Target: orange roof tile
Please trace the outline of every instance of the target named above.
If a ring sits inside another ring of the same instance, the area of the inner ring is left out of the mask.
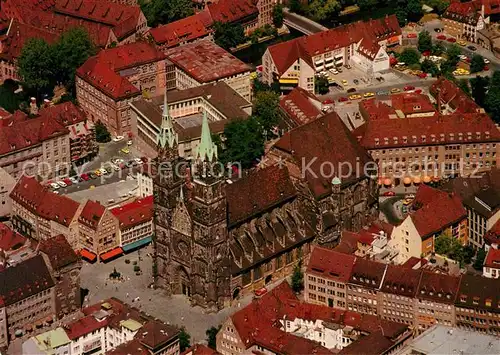
[[[210,33],[201,20],[200,15],[196,14],[158,27],[152,28],[149,32],[157,45],[164,46],[167,48],[175,47],[182,43],[192,41],[196,39],[205,37]]]
[[[497,248],[490,247],[489,249],[483,265],[486,267],[500,269],[500,249],[495,249]]]
[[[100,221],[106,210],[104,206],[102,206],[99,202],[88,200],[85,205],[80,214],[79,218],[79,222],[84,224],[94,229],[96,229]]]
[[[295,87],[289,94],[280,98],[280,106],[297,125],[300,125],[308,123],[323,115],[321,108],[321,103],[317,97],[313,94],[299,87]]]
[[[307,269],[307,273],[322,276],[328,279],[332,279],[344,282],[348,282],[356,259],[355,256],[338,252],[337,251],[316,246],[312,251]]]
[[[124,205],[110,210],[118,219],[120,223],[120,229],[123,230],[152,220],[153,216],[153,195],[146,197]]]

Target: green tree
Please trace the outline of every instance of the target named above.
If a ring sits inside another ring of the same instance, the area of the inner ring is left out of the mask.
[[[421,69],[423,72],[431,74],[433,76],[437,76],[439,73],[439,69],[436,64],[432,61],[428,59],[424,59],[424,60],[421,64]]]
[[[500,123],[500,87],[496,86],[491,86],[488,91],[486,95],[485,104],[485,109],[487,110],[491,117],[495,122],[496,123]]]
[[[306,11],[308,15],[316,21],[320,22],[328,19],[333,16],[337,14],[341,7],[340,1],[336,0],[312,0],[309,4]]]
[[[300,261],[295,265],[291,280],[292,282],[292,286],[291,284],[292,289],[296,292],[299,292],[303,290],[304,286],[304,275],[302,269],[302,261]]]
[[[357,3],[361,10],[367,10],[374,9],[379,2],[378,0],[358,0]]]
[[[500,87],[500,70],[499,72],[498,70],[494,72],[491,78],[491,82],[490,83],[491,87]]]
[[[110,141],[111,141],[111,135],[106,126],[100,121],[96,122],[94,129],[95,129],[95,131],[96,141],[100,143],[106,143]]]
[[[189,348],[191,346],[190,343],[191,336],[190,335],[186,330],[185,327],[181,327],[179,335],[179,341],[180,351],[182,352]]]
[[[411,21],[415,22],[419,21],[423,14],[421,0],[407,0],[406,8],[407,10],[407,17],[409,21]]]
[[[253,166],[257,159],[261,158],[264,153],[264,145],[265,141],[262,128],[255,117],[251,117],[245,120],[234,120],[225,126],[224,131],[224,147],[220,156],[220,161],[225,164],[233,162],[239,162],[243,168],[249,168]]]
[[[323,95],[329,92],[329,86],[328,79],[324,76],[316,76],[315,79],[315,90],[316,94]]]
[[[291,12],[300,13],[302,13],[302,5],[301,0],[290,0],[288,3],[289,7]]]
[[[262,91],[257,93],[255,98],[253,112],[254,115],[261,126],[264,134],[269,134],[273,128],[279,124],[279,111],[280,113],[279,104],[280,98],[278,93],[271,91]]]
[[[441,14],[445,12],[445,11],[448,7],[450,3],[450,1],[448,0],[424,0],[423,3],[433,8],[436,13]]]
[[[54,71],[57,66],[54,62],[53,52],[51,46],[42,39],[32,38],[27,41],[21,50],[21,54],[18,60],[19,73],[25,85],[36,91],[39,97],[43,94],[51,93],[56,85]]]
[[[406,63],[407,65],[418,64],[420,59],[420,54],[416,49],[412,48],[405,48],[402,52],[399,58],[399,61],[402,62]]]
[[[470,82],[466,79],[459,79],[457,83],[458,87],[460,87],[467,95],[471,96],[471,89],[469,83]]]
[[[454,66],[456,66],[457,65],[459,61],[459,57],[461,53],[461,50],[459,46],[455,44],[452,44],[447,48],[446,53],[447,57],[447,61]]]
[[[157,27],[158,25],[165,24],[193,15],[194,12],[191,0],[139,0],[139,4],[147,19],[149,27]]]
[[[418,40],[418,49],[421,53],[427,51],[431,51],[433,46],[432,43],[432,39],[430,33],[427,31],[423,31],[419,33]]]
[[[279,4],[278,4],[274,6],[272,14],[273,18],[273,23],[276,28],[281,28],[283,25],[284,18],[283,9],[283,5]]]
[[[470,72],[472,73],[476,73],[482,71],[483,71],[485,65],[484,60],[484,59],[481,55],[475,54],[472,57],[470,67]]]
[[[206,330],[207,342],[209,347],[215,350],[216,348],[216,336],[222,326],[220,325],[217,327],[212,326],[212,327]]]
[[[483,107],[485,106],[486,96],[489,84],[489,77],[483,77],[479,75],[477,77],[473,78],[470,79],[471,89],[471,94],[475,101],[479,106]]]
[[[14,93],[15,89],[4,83],[4,84],[0,86],[0,107],[11,113],[14,113],[14,111],[18,110],[21,101],[19,97]]]
[[[53,47],[54,63],[57,63],[56,81],[63,84],[70,89],[74,89],[75,77],[75,72],[88,58],[96,53],[96,49],[91,40],[86,30],[80,27],[71,29],[61,35],[60,39],[55,43]]]
[[[225,22],[227,23],[219,22],[215,22],[213,27],[215,28],[214,37],[215,43],[227,50],[236,46],[246,41],[246,39],[242,25],[238,23],[233,23]]]
[[[443,44],[441,42],[437,42],[432,48],[431,50],[431,54],[436,56],[440,55],[445,52],[445,48]]]
[[[473,264],[473,268],[477,270],[482,270],[483,268],[484,260],[486,256],[486,253],[483,247],[477,251],[476,258]]]

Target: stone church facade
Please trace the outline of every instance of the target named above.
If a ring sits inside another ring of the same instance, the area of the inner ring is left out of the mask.
[[[330,179],[328,185],[330,192],[318,200],[307,181],[294,176],[289,167],[278,164],[269,164],[239,179],[230,181],[217,169],[222,165],[217,163],[217,147],[212,141],[207,118],[204,114],[200,143],[193,160],[189,162],[179,157],[177,148],[178,140],[168,109],[165,96],[162,125],[158,137],[158,157],[152,170],[155,205],[155,244],[156,285],[165,289],[168,294],[183,294],[188,296],[193,306],[198,305],[210,311],[217,311],[230,304],[232,300],[260,288],[274,280],[290,275],[296,264],[308,257],[312,243],[319,242],[326,245],[335,245],[341,227],[361,227],[372,215],[369,198],[378,185],[366,177],[342,183],[339,179]],[[341,221],[356,216],[356,209],[361,210],[355,224]],[[344,213],[337,200],[350,207]]]

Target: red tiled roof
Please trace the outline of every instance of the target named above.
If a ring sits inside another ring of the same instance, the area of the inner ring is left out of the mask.
[[[402,266],[408,269],[412,269],[420,263],[421,263],[419,267],[416,269],[418,269],[423,266],[427,263],[427,259],[419,258],[411,256]]]
[[[64,103],[46,107],[40,109],[39,114],[41,116],[49,116],[56,120],[60,124],[66,127],[78,123],[85,121],[87,117],[83,110],[76,106],[71,102],[69,101]]]
[[[500,249],[495,249],[497,248],[490,247],[483,265],[486,267],[500,269]]]
[[[460,200],[455,194],[450,194],[433,188],[426,185],[421,185],[417,191],[416,197],[412,206],[421,205],[416,211],[410,214],[410,216],[421,238],[423,239],[444,229],[451,225],[460,221],[467,217],[467,213]]]
[[[375,288],[379,288],[383,279],[384,274],[386,269],[386,265],[382,263],[373,261],[368,259],[356,258],[356,259],[350,278],[349,282],[355,284],[362,285],[366,287]]]
[[[64,326],[64,328],[67,335],[70,340],[75,340],[87,334],[95,331],[105,327],[108,325],[110,319],[106,318],[100,321],[96,319],[93,315],[88,315]]]
[[[250,71],[251,69],[248,65],[237,58],[225,50],[209,40],[203,40],[167,50],[165,54],[168,59],[197,81],[201,83],[207,83]]]
[[[343,355],[376,354],[385,354],[395,344],[391,340],[386,337],[382,332],[375,332],[368,335],[363,336],[358,340],[354,342],[348,346],[343,348],[338,354]]]
[[[46,116],[43,116],[27,120],[19,119],[14,120],[9,126],[0,126],[0,155],[12,153],[12,152],[42,143],[43,141],[69,133],[66,128],[50,117]]]
[[[122,206],[109,210],[118,218],[120,225],[120,229],[124,230],[132,227],[138,225],[145,223],[152,220],[153,216],[153,196],[151,195]]]
[[[342,231],[341,233],[341,237],[339,245],[332,249],[340,253],[349,254],[353,254],[356,252],[357,248],[357,244],[359,240],[359,234],[355,232],[346,231]]]
[[[395,14],[387,17],[379,19],[366,21],[360,21],[321,32],[274,45],[268,48],[272,57],[279,74],[283,74],[296,60],[300,58],[306,61],[313,67],[311,57],[345,47],[363,40],[363,48],[367,49],[370,53],[376,50],[379,42],[394,36],[401,36],[401,30]],[[374,44],[368,44],[369,40]]]
[[[64,235],[61,234],[54,237],[44,240],[39,243],[39,250],[48,256],[53,268],[57,270],[63,267],[76,262],[80,259],[78,254],[74,251]]]
[[[295,87],[288,95],[281,97],[280,102],[280,106],[297,125],[300,125],[308,123],[323,115],[321,108],[321,103],[317,97],[313,94],[299,87]]]
[[[461,22],[465,22],[468,24],[475,25],[479,19],[481,7],[480,2],[474,1],[470,1],[466,2],[452,2],[442,16],[451,20]]]
[[[119,71],[141,65],[160,61],[165,59],[163,54],[152,45],[144,42],[135,42],[114,48],[103,50],[95,56],[88,59],[81,67],[77,69],[77,75],[109,96],[115,99],[122,99],[128,97],[136,96],[140,94],[140,90],[130,83],[128,79],[120,75]]]
[[[211,16],[213,22],[235,22],[243,19],[253,15],[258,16],[257,0],[219,0],[218,2],[212,3],[208,5],[208,10]]]
[[[132,355],[150,355],[150,353],[147,348],[142,345],[138,340],[134,339],[132,339],[132,340],[122,344],[109,351],[106,352],[107,355],[125,355],[123,354]]]
[[[40,39],[50,44],[54,43],[59,35],[27,24],[20,23],[17,19],[13,19],[12,24],[9,29],[4,40],[1,41],[2,45],[0,54],[0,58],[4,59],[11,62],[20,57],[23,46],[29,39]]]
[[[396,118],[396,112],[394,108],[386,103],[382,101],[375,99],[364,100],[360,101],[359,106],[361,112],[365,115],[367,120],[371,120],[391,118]]]
[[[359,164],[364,167],[372,159],[351,134],[336,112],[332,112],[309,123],[298,127],[284,134],[276,143],[274,147],[292,156],[295,162],[298,162],[299,166],[307,166],[311,167],[299,175],[304,175],[313,194],[318,198],[331,193],[331,181],[333,176],[328,178],[321,172],[321,168],[333,175],[342,176],[342,183],[354,181],[360,177],[364,177],[364,172],[355,172],[353,168],[349,171],[347,162],[352,168]],[[324,162],[333,165],[333,172],[322,166]]]
[[[500,220],[498,220],[492,227],[491,229],[486,232],[483,238],[487,244],[491,245],[496,244],[500,246]]]
[[[217,350],[212,349],[205,345],[201,344],[195,344],[195,345],[187,349],[183,352],[182,351],[181,355],[216,355],[221,354],[216,351]]]
[[[70,16],[75,18],[79,18],[90,22],[94,22],[111,26],[118,39],[122,39],[135,32],[137,26],[142,13],[139,6],[130,6],[112,2],[95,0],[56,0],[56,4],[54,8],[55,12]]]
[[[85,205],[80,214],[79,218],[79,222],[84,224],[94,229],[96,229],[100,221],[104,214],[106,209],[99,202],[88,200]]]
[[[458,144],[464,142],[468,143],[475,142],[500,142],[500,133],[491,119],[487,114],[455,114],[449,115],[437,115],[433,117],[417,117],[402,119],[387,119],[369,120],[361,126],[354,130],[352,134],[360,141],[361,145],[367,149],[380,149],[396,147],[415,146],[422,146],[442,144]],[[478,138],[476,132],[480,133]]]
[[[388,265],[386,271],[383,282],[380,291],[393,294],[401,295],[412,298],[415,297],[420,280],[422,272],[418,270],[408,269],[407,267],[399,265]]]
[[[455,300],[460,284],[460,277],[443,274],[434,273],[434,272],[423,271],[418,291],[415,297],[419,299],[424,299],[442,303],[453,304]]]
[[[498,314],[500,311],[500,296],[498,292],[500,288],[500,279],[488,278],[472,274],[463,274],[460,280],[460,284],[455,301],[455,307],[464,307],[476,309],[476,312],[481,313],[486,312],[490,312]]]
[[[151,320],[141,327],[141,330],[135,337],[140,343],[146,346],[150,349],[156,349],[172,339],[178,335],[180,331],[179,329],[173,326],[165,324],[155,320]]]
[[[405,115],[409,115],[417,113],[437,112],[427,96],[422,94],[412,93],[399,93],[401,94],[391,95],[391,106],[396,110],[402,111]]]
[[[231,184],[227,184],[225,188],[228,207],[228,216],[229,224],[233,225],[282,203],[295,197],[297,192],[291,180],[287,169],[274,165],[253,172],[247,176]]]
[[[155,28],[152,28],[149,32],[157,45],[164,46],[167,48],[175,47],[182,43],[192,41],[196,39],[205,37],[210,33],[201,20],[200,14],[196,14]]]
[[[0,222],[0,249],[7,252],[18,249],[26,243],[27,239],[17,232],[11,229],[4,224]]]
[[[477,0],[477,2],[484,5],[484,12],[485,16],[489,16],[495,14],[499,14],[500,12],[500,0]]]
[[[316,246],[312,251],[307,269],[307,273],[321,276],[330,279],[334,279],[345,283],[349,281],[356,258],[355,256],[341,253],[331,249],[328,249]]]
[[[464,92],[456,85],[451,81],[441,76],[435,83],[433,83],[429,90],[431,94],[437,101],[438,91],[439,89],[440,93],[441,101],[444,104],[448,104],[452,109],[456,110],[455,113],[476,113],[481,112],[481,108]]]
[[[46,219],[51,220],[68,227],[75,216],[79,206],[77,202],[67,197],[56,194],[50,191],[39,183],[34,177],[28,177],[23,175],[19,180],[11,192],[10,197],[15,201],[36,215]]]

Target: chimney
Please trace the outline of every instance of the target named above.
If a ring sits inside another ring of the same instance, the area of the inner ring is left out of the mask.
[[[36,102],[36,98],[35,97],[31,97],[30,102],[30,114],[35,116],[38,115],[38,107]]]

